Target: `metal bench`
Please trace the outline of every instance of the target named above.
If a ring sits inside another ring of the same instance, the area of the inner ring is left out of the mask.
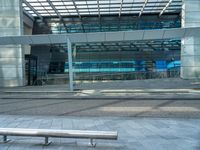
[[[33,129],[15,128],[0,128],[0,135],[4,136],[3,137],[3,142],[5,143],[9,141],[7,138],[7,136],[21,136],[40,137],[44,137],[45,139],[44,145],[48,145],[52,142],[49,142],[48,138],[50,137],[59,138],[75,138],[90,139],[90,142],[91,146],[95,147],[96,146],[96,142],[95,144],[94,139],[114,140],[117,140],[118,136],[118,135],[117,131],[97,131],[79,130],[62,130],[44,129]]]

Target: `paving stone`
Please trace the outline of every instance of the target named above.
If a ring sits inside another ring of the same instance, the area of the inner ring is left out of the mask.
[[[57,150],[63,150],[67,149],[72,150],[93,150],[91,149],[100,150],[139,150],[143,149],[148,150],[153,150],[157,149],[162,150],[196,150],[199,148],[200,130],[200,121],[199,119],[157,118],[146,118],[112,117],[67,117],[45,116],[22,116],[14,115],[10,116],[0,115],[0,127],[34,128],[71,129],[81,129],[112,130],[118,130],[119,135],[119,139],[116,141],[96,140],[97,144],[97,148],[92,148],[88,146],[89,140],[85,139],[72,139],[50,138],[51,141],[53,141],[52,145],[47,146],[43,146],[44,138],[36,137],[9,137],[13,140],[11,142],[4,144],[0,143],[0,150]],[[161,128],[158,126],[161,125]]]

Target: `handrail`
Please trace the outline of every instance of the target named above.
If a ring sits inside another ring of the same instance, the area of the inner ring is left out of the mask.
[[[45,138],[45,142],[44,145],[48,145],[52,142],[47,141],[49,137],[59,138],[57,137],[66,138],[77,138],[86,139],[90,139],[90,142],[91,146],[96,146],[95,142],[92,140],[96,139],[113,140],[117,140],[118,136],[118,135],[117,131],[99,131],[81,130],[63,130],[45,129],[33,129],[15,128],[0,128],[0,135],[3,135],[3,142],[5,143],[9,141],[7,138],[7,136],[24,136],[39,137],[43,137]]]

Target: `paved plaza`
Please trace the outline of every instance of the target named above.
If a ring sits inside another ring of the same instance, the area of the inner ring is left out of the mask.
[[[114,90],[110,89],[103,90],[103,89],[79,91],[70,93],[62,86],[55,88],[57,86],[28,87],[0,89],[0,127],[25,128],[54,129],[67,129],[80,130],[78,129],[89,130],[118,131],[118,141],[96,140],[97,144],[95,148],[88,146],[89,140],[85,139],[75,139],[49,138],[53,143],[48,146],[43,146],[44,138],[36,137],[8,137],[12,141],[5,144],[0,142],[0,150],[85,150],[89,149],[102,150],[200,150],[200,93],[198,88],[199,84],[180,84],[178,89],[174,87],[170,89],[166,81],[165,88],[153,89],[140,89],[138,88]],[[157,81],[156,86],[160,83]],[[181,87],[188,87],[185,89]]]
[[[186,100],[176,99],[156,99],[158,100],[148,99],[144,100],[140,99],[137,100],[133,99],[89,99],[90,100],[84,99],[40,99],[31,99],[33,98],[27,99],[0,99],[0,115],[17,115],[38,116],[55,116],[55,117],[59,116],[74,117],[113,117],[142,117],[175,118],[195,118],[200,119],[200,100],[184,99]],[[161,94],[157,94],[157,97],[162,96]]]
[[[11,115],[13,116],[5,115],[0,115],[0,127],[28,128],[61,129],[75,129],[98,130],[103,130],[107,131],[112,130],[117,130],[119,134],[119,138],[117,141],[113,141],[97,140],[97,146],[94,148],[88,146],[89,140],[75,139],[71,139],[49,138],[53,143],[48,146],[43,146],[44,138],[40,138],[36,137],[33,138],[29,137],[9,137],[12,141],[8,143],[0,145],[0,150],[56,150],[84,150],[88,149],[105,150],[173,150],[200,150],[200,119],[179,119],[145,118],[113,117],[61,117],[33,116]]]
[[[94,100],[78,99],[31,99],[6,99],[2,98],[0,101],[0,127],[26,128],[61,129],[68,129],[103,130],[107,131],[114,130],[118,131],[119,135],[119,139],[116,141],[97,140],[97,147],[93,148],[88,146],[89,140],[79,139],[70,139],[50,138],[50,140],[54,142],[48,146],[43,146],[44,138],[32,137],[9,137],[12,141],[6,144],[2,143],[0,145],[0,150],[51,150],[84,150],[88,149],[105,150],[172,150],[200,150],[200,101],[198,100],[152,100],[132,100],[130,99],[126,100],[98,99]]]

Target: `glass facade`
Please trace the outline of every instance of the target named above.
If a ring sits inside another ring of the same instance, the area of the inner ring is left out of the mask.
[[[53,33],[57,34],[68,33],[74,33],[95,32],[104,32],[125,31],[141,30],[148,29],[154,29],[173,28],[177,28],[181,27],[181,23],[179,17],[177,20],[177,15],[172,15],[166,16],[162,18],[158,18],[158,17],[154,15],[149,15],[151,16],[144,16],[141,18],[135,17],[135,18],[128,16],[124,16],[120,18],[118,17],[111,16],[107,17],[102,17],[100,20],[97,16],[92,18],[88,17],[82,18],[82,20],[66,20],[66,21],[70,22],[64,25],[60,23],[59,22],[55,23],[56,19],[49,19],[48,21]]]
[[[174,59],[176,61],[180,61],[180,39],[170,39],[168,40],[144,41],[116,42],[118,43],[91,43],[75,44],[76,50],[73,50],[75,54],[73,60],[74,61],[73,68],[74,66],[75,81],[84,80],[96,80],[100,81],[107,80],[123,80],[146,79],[151,78],[170,77],[174,77],[168,75],[170,71],[177,72],[174,75],[176,78],[179,74],[180,66],[171,66],[171,68],[168,68],[168,63],[173,63]],[[146,15],[141,18],[136,17],[124,16],[120,18],[117,16],[101,17],[101,20],[97,17],[86,17],[82,18],[81,23],[79,19],[72,20],[68,19],[69,23],[64,25],[60,23],[55,24],[54,19],[49,19],[48,21],[53,33],[57,34],[68,33],[100,32],[132,31],[135,30],[148,30],[168,28],[177,28],[181,27],[180,17],[176,15],[166,15],[161,18],[155,15]],[[65,65],[64,73],[68,73],[68,63],[66,60]],[[166,56],[169,51],[170,56]],[[159,62],[163,62],[163,64],[159,64]]]
[[[181,18],[180,16],[182,1],[178,0],[171,1],[167,0],[161,1],[154,0],[148,1],[142,0],[130,1],[100,0],[101,1],[93,0],[86,1],[80,0],[69,1],[59,0],[50,0],[46,2],[35,0],[24,0],[23,7],[28,13],[38,18],[38,22],[41,22],[42,17],[52,34],[74,33],[109,32],[144,30],[179,28],[181,27]],[[141,41],[98,43],[86,43],[76,44],[72,46],[74,79],[75,81],[84,80],[96,80],[100,81],[109,80],[123,80],[144,79],[166,77],[173,77],[170,72],[176,72],[173,76],[179,75],[180,63],[180,55],[181,43],[180,39],[169,39],[165,40]],[[49,73],[54,74],[68,74],[68,59],[66,54],[67,50],[67,45],[58,45],[55,53],[52,48],[49,68]],[[62,53],[58,51],[65,51],[65,54]],[[66,57],[61,57],[61,55]]]
[[[180,40],[176,39],[172,40],[167,40],[145,41],[126,42],[110,43],[98,43],[82,44],[76,45],[76,50],[73,61],[74,71],[76,81],[89,80],[96,80],[100,81],[107,80],[128,80],[143,79],[167,77],[178,77],[180,73]],[[68,62],[65,62],[65,72],[68,72]]]

